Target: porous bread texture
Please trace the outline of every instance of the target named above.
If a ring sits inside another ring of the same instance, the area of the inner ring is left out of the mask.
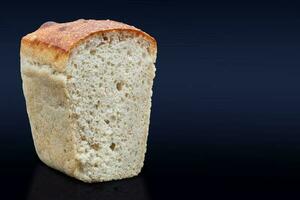
[[[81,164],[80,168],[74,173],[88,180],[108,180],[129,177],[138,174],[143,164],[146,147],[146,141],[148,130],[150,112],[152,89],[152,81],[154,77],[154,69],[153,60],[148,51],[149,44],[141,38],[132,37],[126,34],[117,34],[111,33],[101,37],[92,38],[79,47],[73,52],[71,66],[67,68],[67,73],[72,75],[69,78],[68,85],[72,102],[71,108],[77,119],[75,138],[78,142],[76,158]]]
[[[149,123],[153,80],[155,75],[155,56],[149,52],[150,43],[142,37],[126,31],[118,32],[113,31],[99,34],[90,37],[71,51],[65,72],[55,71],[51,66],[39,63],[30,57],[21,55],[21,64],[24,93],[36,150],[41,160],[50,166],[85,182],[96,182],[112,180],[135,176],[140,172],[144,161]]]

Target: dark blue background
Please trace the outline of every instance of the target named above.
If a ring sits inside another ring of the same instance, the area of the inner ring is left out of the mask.
[[[237,197],[242,199],[262,197],[269,198],[279,197],[286,198],[297,194],[300,189],[300,6],[293,2],[234,2],[212,1],[207,2],[179,1],[163,1],[137,0],[120,2],[98,1],[68,2],[64,1],[14,2],[2,2],[0,6],[0,39],[1,73],[0,83],[1,91],[0,107],[1,111],[0,128],[0,179],[2,196],[10,195],[11,199],[135,199],[191,198],[196,195],[200,199],[206,197]],[[148,150],[144,169],[139,177],[120,181],[90,185],[83,184],[44,166],[38,159],[34,150],[21,84],[19,64],[19,45],[22,36],[35,30],[45,21],[65,22],[75,20],[79,18],[110,19],[124,22],[139,27],[156,38],[158,43],[157,75],[155,81]]]

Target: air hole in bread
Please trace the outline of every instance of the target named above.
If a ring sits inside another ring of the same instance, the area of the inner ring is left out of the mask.
[[[95,55],[96,53],[96,49],[91,49],[90,52],[91,55]]]
[[[75,113],[72,113],[71,116],[71,118],[75,119],[79,119],[79,115]]]
[[[83,141],[86,141],[86,136],[84,135],[80,135],[80,139]]]
[[[97,109],[100,107],[100,101],[98,100],[95,106]]]
[[[98,143],[95,143],[90,145],[93,149],[97,151],[98,149],[99,151],[100,147]]]
[[[120,91],[121,91],[123,87],[123,83],[122,82],[118,82],[116,85],[117,90]]]
[[[110,148],[113,152],[115,150],[116,144],[115,143],[111,143]]]

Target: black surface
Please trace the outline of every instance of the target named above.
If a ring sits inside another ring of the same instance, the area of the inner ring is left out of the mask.
[[[73,3],[64,1],[30,2],[1,2],[0,23],[0,35],[1,75],[0,82],[1,92],[0,107],[1,111],[0,128],[0,158],[1,198],[18,199],[172,199],[210,198],[267,199],[278,197],[284,199],[297,198],[300,187],[300,32],[300,6],[293,2],[244,2],[234,2],[212,1],[208,2],[176,1],[136,1],[111,2],[103,1]],[[155,80],[150,132],[145,165],[140,176],[126,180],[88,185],[70,178],[43,165],[38,159],[34,150],[21,84],[19,68],[19,43],[22,36],[34,30],[45,21],[71,21],[80,18],[113,19],[137,26],[154,36],[158,43],[157,76]]]

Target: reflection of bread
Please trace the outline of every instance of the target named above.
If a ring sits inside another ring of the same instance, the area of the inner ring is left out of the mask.
[[[70,178],[66,177],[62,174],[50,169],[44,165],[38,164],[34,172],[29,189],[27,196],[27,200],[59,200],[57,199],[68,200],[70,199],[75,200],[80,200],[84,199],[88,200],[92,199],[115,200],[115,199],[120,200],[134,199],[135,200],[150,200],[149,193],[146,183],[143,176],[134,177],[134,178],[116,181],[109,182],[102,184],[85,184]]]
[[[150,112],[153,79],[155,75],[156,43],[152,37],[138,29],[121,23],[107,20],[79,20],[71,23],[46,23],[36,31],[23,37],[21,44],[21,68],[25,98],[36,150],[41,160],[50,166],[86,182],[97,182],[118,179],[135,176],[139,173],[143,165],[148,131]]]

